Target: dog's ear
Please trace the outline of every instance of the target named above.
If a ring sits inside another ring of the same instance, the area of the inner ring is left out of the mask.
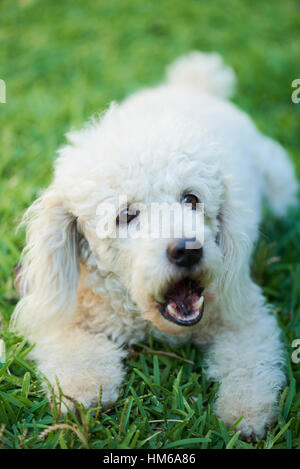
[[[78,243],[78,235],[76,227],[76,218],[68,212],[62,200],[53,189],[49,189],[29,208],[25,214],[23,222],[26,226],[26,244],[22,257],[22,266],[18,275],[18,282],[21,298],[14,312],[11,324],[13,329],[21,333],[29,333],[47,324],[51,325],[51,321],[56,322],[73,314],[76,303],[76,295],[79,276]]]
[[[253,218],[254,214],[249,212],[239,198],[234,196],[234,192],[225,185],[224,199],[218,215],[219,225],[219,232],[217,237],[217,241],[223,254],[223,275],[220,276],[220,289],[224,293],[223,297],[228,303],[227,308],[229,313],[234,313],[233,309],[244,302],[250,292],[246,291],[250,284],[250,260],[257,222]]]

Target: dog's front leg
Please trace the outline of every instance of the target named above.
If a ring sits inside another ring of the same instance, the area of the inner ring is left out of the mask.
[[[102,406],[106,407],[113,403],[118,397],[118,389],[121,383],[124,373],[122,362],[125,352],[103,334],[92,334],[76,326],[69,325],[55,332],[44,333],[36,337],[36,345],[31,353],[30,357],[36,361],[39,369],[46,377],[57,393],[56,381],[58,379],[62,392],[66,395],[84,404],[86,408],[96,406],[101,386],[102,390]],[[73,407],[72,402],[64,399],[68,406]]]
[[[221,382],[215,406],[215,412],[229,427],[241,417],[244,417],[237,427],[241,432],[242,438],[258,439],[263,437],[267,427],[273,423],[277,416],[276,405],[279,391],[285,381],[283,369],[284,357],[280,336],[280,331],[275,319],[264,310],[256,314],[250,314],[245,321],[221,328],[215,337],[214,342],[210,349],[207,359],[207,374],[209,378]]]

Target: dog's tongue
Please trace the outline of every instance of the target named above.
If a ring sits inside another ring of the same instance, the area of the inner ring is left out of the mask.
[[[175,301],[176,304],[180,304],[185,302],[186,298],[188,298],[190,291],[190,287],[188,283],[183,281],[179,283],[176,286],[168,292],[168,295],[171,300]]]
[[[188,281],[182,281],[175,285],[172,289],[168,291],[167,296],[168,299],[165,308],[165,312],[169,319],[183,325],[191,325],[199,321],[203,312],[204,300],[203,296],[199,296],[199,294],[192,290],[191,283]]]

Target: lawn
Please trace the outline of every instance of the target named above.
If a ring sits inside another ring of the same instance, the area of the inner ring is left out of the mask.
[[[202,356],[200,351],[189,345],[174,350],[149,338],[148,344],[138,344],[133,348],[128,365],[128,373],[117,403],[105,413],[98,409],[86,411],[79,406],[77,413],[60,416],[59,403],[54,401],[50,407],[43,393],[35,365],[26,359],[29,349],[28,344],[8,332],[8,322],[18,298],[13,282],[12,269],[17,262],[24,243],[24,231],[15,232],[23,212],[50,181],[56,149],[64,142],[64,135],[67,130],[81,126],[91,115],[105,109],[111,100],[119,100],[137,88],[157,83],[162,79],[165,65],[181,54],[191,50],[218,51],[235,70],[239,84],[234,101],[251,115],[259,128],[282,143],[290,153],[300,176],[300,106],[291,102],[291,82],[300,76],[300,6],[298,1],[264,2],[257,0],[185,0],[81,0],[77,1],[3,0],[0,4],[0,79],[5,80],[7,89],[6,104],[0,104],[1,153],[0,158],[0,311],[2,318],[0,337],[6,343],[6,361],[3,353],[0,365],[0,448],[300,448],[300,365],[291,361],[293,339],[300,339],[300,209],[293,209],[284,221],[275,220],[267,209],[259,241],[253,259],[253,275],[274,307],[274,312],[281,326],[287,359],[287,386],[280,396],[278,421],[261,442],[249,443],[239,440],[234,428],[228,429],[213,415],[212,406],[218,385],[207,382],[201,368]]]

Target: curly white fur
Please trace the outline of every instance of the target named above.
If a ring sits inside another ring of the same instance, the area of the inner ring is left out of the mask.
[[[20,279],[22,297],[12,318],[12,327],[36,343],[32,355],[42,371],[53,384],[58,376],[64,393],[90,406],[97,398],[100,385],[103,389],[103,404],[107,405],[115,400],[123,375],[124,345],[144,340],[149,329],[158,338],[176,345],[190,340],[205,349],[207,355],[206,366],[208,376],[221,382],[215,410],[228,426],[244,415],[238,427],[245,437],[261,437],[275,418],[278,393],[284,382],[283,356],[277,323],[266,305],[260,289],[250,278],[249,266],[253,246],[257,238],[263,197],[267,196],[277,215],[283,215],[287,207],[294,202],[297,186],[292,167],[283,148],[276,142],[260,134],[249,117],[223,98],[232,95],[235,79],[233,71],[224,65],[217,54],[210,55],[194,52],[168,67],[166,84],[136,93],[119,105],[113,103],[105,114],[89,123],[80,131],[68,133],[69,144],[60,149],[52,184],[24,215],[27,226],[27,243],[24,251]],[[193,191],[205,206],[203,258],[197,269],[197,279],[205,288],[205,315],[197,325],[187,328],[169,322],[158,312],[156,301],[169,285],[182,278],[182,273],[165,257],[168,239],[101,239],[96,235],[97,207],[103,201],[117,204],[118,194],[126,194],[130,202],[177,202],[185,190]]]

